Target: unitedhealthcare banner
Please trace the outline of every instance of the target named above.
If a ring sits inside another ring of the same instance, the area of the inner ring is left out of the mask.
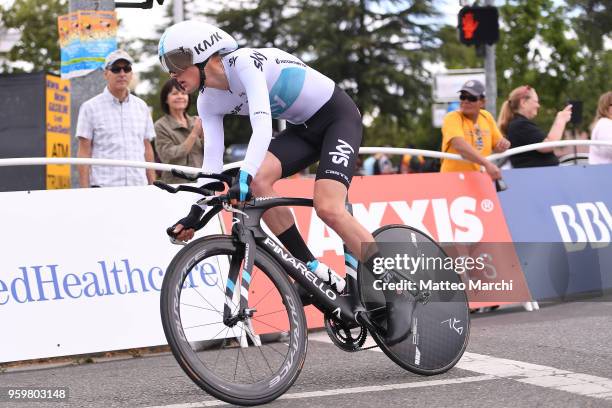
[[[0,252],[0,321],[2,333],[0,352],[0,362],[79,354],[166,344],[160,318],[159,305],[160,290],[167,265],[180,247],[171,244],[164,230],[187,213],[196,196],[188,193],[169,194],[152,186],[137,187],[11,192],[0,193]],[[222,278],[220,265],[208,265],[193,276],[191,284],[208,296],[224,296],[216,286]],[[220,221],[217,217],[197,236],[221,233]]]
[[[597,165],[593,166],[569,166],[505,170],[503,174],[509,188],[498,195],[531,292],[535,299],[563,299],[581,294],[597,295],[612,287],[612,218],[610,210],[612,206],[612,165]]]

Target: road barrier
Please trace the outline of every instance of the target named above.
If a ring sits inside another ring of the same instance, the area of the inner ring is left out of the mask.
[[[0,362],[107,351],[166,344],[159,317],[159,289],[166,266],[177,250],[165,237],[165,228],[183,215],[195,198],[190,194],[170,195],[151,186],[93,189],[51,190],[0,193],[2,234],[0,244],[4,255],[0,260],[0,320],[5,328]],[[389,222],[406,223],[422,229],[439,241],[507,244],[563,242],[547,252],[529,252],[529,246],[517,246],[518,258],[504,258],[503,264],[515,265],[505,272],[498,267],[496,279],[513,279],[519,299],[509,299],[513,302],[531,300],[530,292],[538,299],[563,298],[587,291],[596,292],[612,287],[610,245],[612,196],[607,182],[612,171],[612,165],[508,170],[503,173],[510,189],[497,195],[487,174],[476,172],[355,177],[350,192],[356,217],[369,231]],[[341,240],[309,208],[294,208],[297,223],[316,255],[338,271],[342,271]],[[0,166],[59,163],[82,164],[103,164],[106,160],[60,158],[54,159],[1,159]],[[278,193],[296,196],[311,196],[313,179],[279,181]],[[213,287],[221,276],[221,269],[200,270],[196,284],[213,294]],[[125,165],[167,170],[178,166],[150,163],[110,161],[112,165]],[[215,219],[201,235],[221,232],[227,220]],[[321,326],[321,316],[309,306],[308,317],[310,326]],[[386,152],[417,154],[424,152],[414,149],[379,148]],[[566,263],[565,269],[545,268],[559,259]],[[200,169],[182,167],[183,172],[196,172]],[[429,151],[434,158],[442,153]]]

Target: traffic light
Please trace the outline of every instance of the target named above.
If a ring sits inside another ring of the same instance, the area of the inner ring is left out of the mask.
[[[496,7],[491,6],[477,7],[479,6],[469,7],[466,6],[461,9],[458,16],[458,25],[460,42],[467,45],[476,45],[487,44],[491,45],[495,43],[499,40],[499,34],[498,11]]]

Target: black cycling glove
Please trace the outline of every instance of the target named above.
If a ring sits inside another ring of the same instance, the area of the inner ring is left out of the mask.
[[[252,176],[245,171],[241,169],[238,176],[234,181],[234,183],[231,187],[228,192],[228,196],[230,200],[236,200],[242,202],[252,199],[252,192],[250,188],[250,184],[252,180]]]
[[[174,238],[177,236],[174,232],[175,227],[179,224],[183,225],[184,230],[191,229],[198,230],[198,224],[204,211],[199,205],[193,204],[188,215],[175,223],[176,224],[166,229],[167,233],[170,237]]]

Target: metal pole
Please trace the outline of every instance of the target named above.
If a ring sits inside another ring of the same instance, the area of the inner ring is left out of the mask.
[[[173,0],[173,19],[175,24],[184,20],[184,7],[183,0]]]
[[[496,74],[496,65],[495,44],[491,45],[485,45],[486,50],[485,59],[486,96],[486,110],[490,112],[495,118],[496,114],[497,85]],[[486,0],[485,4],[489,6],[494,6],[494,0]]]
[[[101,70],[97,70],[85,76],[71,79],[71,156],[76,157],[78,146],[78,141],[75,135],[79,109],[82,104],[89,99],[102,92],[106,84]],[[69,12],[75,12],[81,10],[96,10],[111,11],[115,9],[115,4],[114,0],[69,0]],[[77,166],[72,166],[71,171],[72,187],[78,187],[79,180]]]

